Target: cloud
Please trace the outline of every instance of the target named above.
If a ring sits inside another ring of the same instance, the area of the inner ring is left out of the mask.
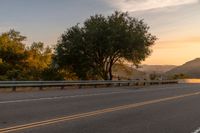
[[[198,3],[200,1],[198,0],[111,0],[107,1],[111,6],[118,9],[119,10],[124,11],[128,11],[130,12],[135,11],[148,10],[152,9],[168,7],[175,6],[183,5],[188,4]]]

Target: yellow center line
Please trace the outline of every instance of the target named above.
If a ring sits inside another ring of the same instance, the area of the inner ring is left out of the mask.
[[[200,94],[200,92],[194,92],[196,93],[185,94],[177,96],[170,97],[159,99],[147,101],[142,102],[138,103],[131,104],[119,106],[105,109],[98,110],[85,113],[82,113],[68,116],[60,117],[52,119],[36,122],[11,127],[5,128],[0,129],[0,133],[8,133],[16,131],[25,130],[23,129],[28,129],[36,127],[48,125],[66,121],[68,121],[83,118],[91,116],[95,116],[98,115],[112,112],[122,110],[133,108],[134,108],[146,105],[158,103],[168,101],[182,98],[191,96],[198,95]]]

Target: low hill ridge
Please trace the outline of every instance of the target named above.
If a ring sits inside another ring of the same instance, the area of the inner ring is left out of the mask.
[[[141,65],[137,70],[147,73],[155,73],[153,72],[157,73],[161,73],[161,74],[166,72],[178,66],[172,65]]]
[[[183,74],[184,74],[190,78],[200,78],[200,58],[196,58],[196,59],[189,61],[182,65],[171,70],[165,73],[168,75]]]

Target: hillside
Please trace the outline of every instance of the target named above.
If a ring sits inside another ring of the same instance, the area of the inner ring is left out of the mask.
[[[122,79],[140,79],[145,77],[146,76],[144,72],[139,71],[127,65],[123,64],[115,64],[113,67],[113,74],[115,78],[120,77]]]
[[[197,58],[191,61],[187,62],[184,64],[171,70],[165,73],[168,75],[183,74],[184,74],[189,77],[192,78],[200,78],[200,58]]]
[[[164,73],[176,67],[175,65],[144,65],[140,66],[137,70],[147,73],[155,73],[153,72],[158,73]]]

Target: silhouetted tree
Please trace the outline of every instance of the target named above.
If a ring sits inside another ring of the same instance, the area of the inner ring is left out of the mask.
[[[92,16],[84,22],[83,26],[81,27],[78,25],[72,27],[65,32],[61,37],[55,50],[54,61],[58,64],[59,68],[65,68],[69,69],[75,73],[81,79],[90,79],[102,78],[106,80],[112,80],[112,68],[114,64],[120,60],[125,60],[133,62],[133,64],[137,66],[143,60],[150,55],[151,51],[150,47],[155,43],[156,37],[149,33],[149,26],[142,21],[130,16],[128,13],[116,12],[111,15],[106,17],[102,15],[98,15]]]

